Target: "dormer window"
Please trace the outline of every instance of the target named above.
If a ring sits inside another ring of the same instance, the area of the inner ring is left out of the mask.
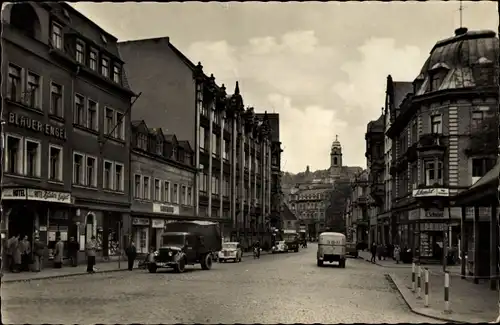
[[[439,88],[442,82],[443,73],[435,72],[430,75],[430,91],[437,91]]]
[[[156,145],[156,153],[159,155],[163,155],[163,151],[164,145],[163,141],[159,140],[157,140]]]
[[[177,160],[177,148],[175,147],[173,147],[171,157],[171,159],[176,160]]]
[[[62,33],[62,28],[59,24],[55,23],[52,23],[52,29],[51,36],[52,46],[57,49],[62,49],[63,38]]]
[[[78,63],[83,64],[84,64],[85,60],[85,54],[84,56],[85,51],[85,47],[82,41],[77,41],[76,46],[76,54],[75,58]]]
[[[106,58],[102,58],[101,61],[101,74],[105,77],[109,77],[109,60]]]
[[[147,136],[145,134],[139,133],[138,135],[137,142],[137,146],[138,148],[143,150],[147,150],[148,148],[147,143],[148,145]]]
[[[121,70],[119,66],[118,65],[114,65],[113,68],[113,81],[117,83],[120,83]]]

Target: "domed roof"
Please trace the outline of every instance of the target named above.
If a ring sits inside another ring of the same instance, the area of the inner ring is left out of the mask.
[[[437,42],[431,51],[429,57],[423,66],[419,76],[415,79],[422,82],[419,88],[416,92],[417,96],[431,91],[429,85],[430,80],[429,75],[438,70],[447,71],[438,89],[432,89],[432,91],[448,89],[471,87],[477,86],[477,74],[474,73],[474,68],[481,65],[490,64],[492,69],[494,69],[494,64],[498,59],[498,51],[499,42],[495,32],[489,30],[475,31],[468,31],[467,28],[460,28],[455,31],[455,36]]]
[[[338,135],[336,135],[336,138],[334,142],[333,140],[332,147],[330,148],[335,149],[333,148],[337,149],[341,149],[341,145],[339,141],[338,140]]]

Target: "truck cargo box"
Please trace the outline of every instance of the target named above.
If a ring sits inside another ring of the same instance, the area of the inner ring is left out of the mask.
[[[165,227],[164,233],[169,232],[187,232],[196,233],[202,235],[204,239],[205,246],[208,250],[213,251],[221,251],[222,239],[220,228],[218,223],[206,221],[174,221],[176,222],[167,223]]]

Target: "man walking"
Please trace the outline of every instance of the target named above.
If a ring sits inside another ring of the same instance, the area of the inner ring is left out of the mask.
[[[96,263],[95,261],[97,244],[95,236],[92,236],[90,241],[87,242],[87,248],[86,246],[87,254],[87,272],[90,273],[95,273],[94,268],[94,267]]]
[[[68,254],[71,261],[71,263],[72,267],[76,267],[78,263],[77,258],[79,248],[79,244],[78,243],[75,239],[74,237],[70,237],[70,239],[68,243]]]
[[[137,255],[137,250],[134,241],[131,241],[129,245],[126,249],[126,253],[128,262],[128,270],[131,271],[133,270],[133,266]]]
[[[34,262],[33,271],[36,272],[40,272],[43,264],[43,257],[45,250],[45,245],[40,239],[39,235],[35,236],[33,252],[34,250]]]
[[[377,246],[375,242],[373,242],[371,246],[371,260],[369,260],[373,263],[377,262],[376,261]]]

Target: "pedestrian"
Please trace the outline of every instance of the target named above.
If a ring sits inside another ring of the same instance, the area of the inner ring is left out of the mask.
[[[132,240],[129,245],[126,249],[126,252],[128,264],[128,270],[131,271],[133,270],[133,266],[137,255],[137,250],[134,241]]]
[[[379,261],[381,261],[382,260],[383,248],[382,244],[379,244],[377,247],[377,256]]]
[[[371,260],[369,260],[373,263],[377,262],[376,261],[376,258],[377,246],[375,242],[373,242],[371,246]]]
[[[46,246],[40,239],[39,235],[36,235],[35,237],[33,251],[34,262],[33,269],[34,272],[40,272],[42,268],[43,264],[43,258]]]
[[[20,245],[21,257],[21,270],[24,271],[28,271],[30,270],[31,258],[31,245],[28,239],[28,235],[25,235],[19,245]]]
[[[54,268],[62,268],[63,256],[64,248],[64,244],[60,237],[57,237],[56,240],[54,255]]]
[[[92,239],[87,242],[86,252],[87,250],[87,272],[90,273],[95,273],[94,268],[94,267],[96,263],[95,258],[96,260],[96,251],[97,245],[96,238],[97,237],[93,236],[90,238]]]
[[[399,264],[400,258],[401,250],[399,246],[400,245],[395,245],[394,248],[394,259],[395,259],[397,264]]]
[[[14,243],[16,239],[16,237],[15,235],[11,235],[13,236],[7,240],[7,261],[6,261],[9,271],[12,272],[14,271],[14,262],[13,258],[14,248]]]
[[[78,256],[79,245],[77,241],[76,241],[74,237],[70,237],[70,239],[68,243],[68,254],[71,262],[71,266],[75,268],[78,264]]]
[[[12,247],[13,267],[13,272],[17,273],[21,271],[22,256],[21,251],[21,246],[19,241],[20,235],[17,235],[12,243]]]

